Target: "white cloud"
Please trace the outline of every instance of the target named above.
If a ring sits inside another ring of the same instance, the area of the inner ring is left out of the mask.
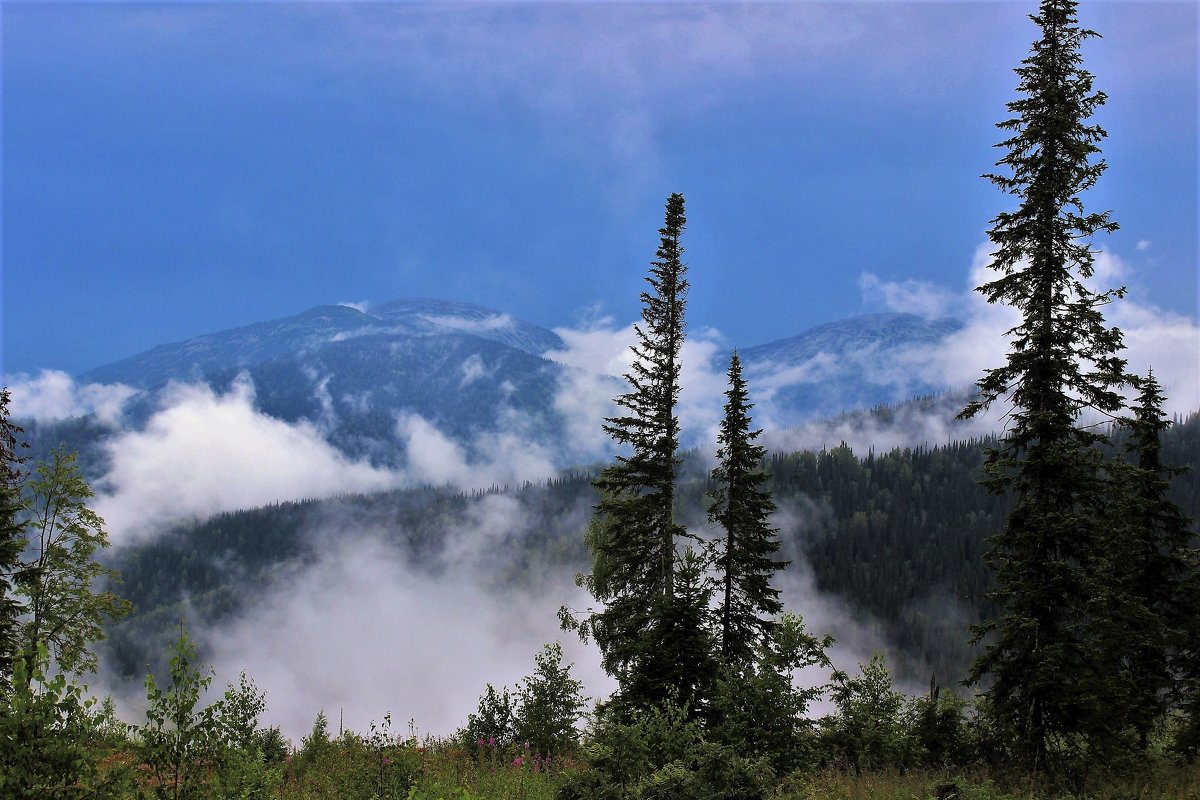
[[[405,414],[398,417],[396,428],[398,438],[404,443],[407,454],[407,468],[411,476],[420,483],[435,485],[453,484],[469,475],[466,452],[462,446],[441,432],[436,426],[417,414]]]
[[[399,475],[361,462],[351,461],[329,444],[314,425],[306,422],[291,424],[267,416],[254,409],[253,387],[241,379],[223,396],[202,385],[175,385],[168,388],[161,409],[152,416],[143,430],[117,433],[106,444],[112,468],[99,483],[96,509],[105,520],[114,542],[122,543],[146,536],[167,523],[284,500],[387,489],[400,484]]]
[[[962,320],[965,326],[936,345],[908,347],[883,358],[867,350],[847,357],[863,370],[864,381],[891,387],[895,400],[907,400],[909,388],[918,382],[955,391],[968,391],[988,370],[1005,364],[1010,347],[1007,331],[1020,323],[1019,313],[1010,306],[990,303],[973,288],[993,279],[990,244],[982,243],[974,253],[967,286],[958,292],[915,282],[888,283],[868,274],[859,284],[895,311],[918,313],[934,308]],[[1009,407],[1000,401],[986,413],[966,422],[952,419],[959,409],[952,401],[927,412],[908,406],[890,423],[862,415],[810,421],[791,428],[771,404],[776,391],[798,383],[817,383],[841,365],[828,356],[819,356],[802,365],[776,370],[769,364],[749,372],[752,387],[763,393],[759,411],[766,423],[768,445],[780,449],[817,449],[847,441],[858,453],[873,445],[877,451],[981,436],[1002,430]],[[1200,329],[1195,320],[1141,302],[1132,293],[1105,308],[1107,322],[1123,331],[1129,368],[1142,375],[1152,365],[1166,392],[1165,413],[1183,414],[1200,409]],[[1116,254],[1100,253],[1089,287],[1097,291],[1137,277],[1136,270]]]
[[[1144,376],[1151,367],[1165,394],[1164,411],[1169,415],[1189,413],[1200,409],[1200,329],[1195,320],[1149,305],[1125,303],[1117,306],[1112,316],[1113,320],[1123,331],[1129,369]]]
[[[894,282],[885,281],[869,271],[859,274],[858,284],[862,295],[864,310],[909,313],[929,319],[935,319],[948,316],[956,304],[957,297],[955,293],[925,281],[909,280]]]
[[[461,489],[479,489],[553,477],[557,472],[556,454],[552,446],[538,441],[529,433],[527,424],[514,411],[501,409],[497,418],[498,425],[495,429],[482,431],[465,444],[456,441],[419,414],[402,414],[397,419],[396,434],[405,452],[404,478],[408,485],[449,485]]]
[[[36,377],[20,374],[6,376],[5,380],[10,390],[10,413],[15,417],[48,422],[93,414],[102,422],[110,426],[120,425],[125,404],[140,392],[123,384],[79,384],[67,373],[55,370],[42,370]]]
[[[1136,245],[1136,249],[1140,252],[1144,252],[1148,250],[1152,245],[1152,241],[1144,239],[1138,241]]]
[[[681,442],[685,447],[696,446],[703,453],[715,455],[717,433],[723,414],[725,399],[724,393],[728,386],[727,374],[729,349],[716,329],[709,328],[694,332],[685,341],[681,350],[680,394],[677,411],[681,428]]]
[[[612,316],[603,316],[580,329],[564,328],[555,328],[554,331],[564,343],[564,349],[547,351],[543,357],[593,373],[619,377],[627,372],[632,362],[631,346],[637,341],[633,323],[617,328]]]
[[[613,448],[602,427],[604,419],[619,413],[613,398],[630,390],[623,376],[630,371],[633,358],[631,347],[637,340],[633,324],[617,327],[612,317],[604,317],[581,329],[559,328],[554,329],[564,343],[563,349],[546,352],[545,357],[574,368],[561,374],[553,405],[565,421],[569,450],[584,459],[601,458],[611,454]],[[681,349],[680,395],[676,410],[681,425],[681,441],[685,447],[697,446],[704,450],[715,448],[715,432],[720,420],[727,383],[724,362],[726,347],[718,330],[707,328],[689,332]]]
[[[553,330],[564,343],[563,349],[549,351],[543,356],[572,368],[561,373],[553,402],[554,409],[563,418],[567,449],[582,461],[610,457],[613,451],[612,442],[602,428],[603,420],[614,415],[618,409],[612,399],[628,388],[621,376],[629,369],[632,357],[630,347],[636,339],[632,324],[618,329],[612,317],[602,317],[579,329],[559,328]]]
[[[496,314],[480,318],[449,316],[423,315],[422,319],[437,327],[449,330],[469,333],[490,332],[513,329],[515,322],[509,314]]]
[[[1096,254],[1093,265],[1093,275],[1083,283],[1092,291],[1102,293],[1112,288],[1125,284],[1131,276],[1131,270],[1124,260],[1115,254],[1108,251],[1103,251]]]
[[[348,307],[356,310],[364,314],[368,313],[369,305],[369,301],[360,301],[356,302],[346,301],[341,301],[336,304],[338,305]]]
[[[482,378],[489,373],[484,366],[482,359],[478,354],[472,354],[459,366],[463,376],[460,381],[459,388],[463,388]]]
[[[446,528],[445,570],[436,575],[410,567],[379,531],[347,520],[328,520],[317,533],[319,560],[307,568],[280,576],[232,624],[203,633],[214,646],[213,663],[220,682],[233,680],[242,669],[266,692],[268,709],[263,722],[279,725],[294,740],[307,733],[320,709],[333,719],[343,712],[348,728],[361,732],[390,711],[396,729],[414,718],[422,734],[451,735],[473,712],[486,683],[511,686],[534,670],[534,655],[546,642],[561,641],[573,675],[584,681],[585,693],[598,697],[610,693],[615,685],[600,669],[598,652],[559,630],[555,613],[560,604],[586,605],[587,601],[565,568],[540,574],[535,589],[487,589],[497,564],[483,562],[485,554],[496,554],[495,541],[520,533],[527,524],[521,504],[512,497],[488,496],[474,502],[465,515]]]

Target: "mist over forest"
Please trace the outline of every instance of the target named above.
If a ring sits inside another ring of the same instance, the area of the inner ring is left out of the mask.
[[[986,4],[147,5],[17,6],[5,9],[5,366],[0,387],[0,798],[123,800],[833,800],[1181,800],[1200,789],[1200,328],[1187,291],[1195,286],[1195,7],[1133,5],[1041,0],[1034,14]]]

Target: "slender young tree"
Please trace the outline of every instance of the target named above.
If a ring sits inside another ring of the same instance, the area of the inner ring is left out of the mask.
[[[31,518],[26,529],[28,554],[18,591],[27,597],[25,620],[20,627],[24,650],[32,656],[39,642],[47,642],[58,668],[70,672],[95,671],[99,661],[89,645],[104,638],[104,621],[120,618],[131,609],[130,603],[99,584],[117,580],[117,573],[96,561],[97,552],[110,546],[102,519],[85,504],[95,495],[79,470],[75,455],[60,447],[53,452],[49,461],[38,465],[27,486]]]
[[[959,416],[971,417],[1001,398],[1012,404],[1007,430],[986,458],[986,485],[995,493],[1012,493],[1015,503],[1002,532],[993,537],[987,559],[995,574],[993,596],[1000,613],[975,630],[975,641],[988,645],[972,667],[969,682],[986,686],[989,708],[1033,769],[1047,770],[1048,745],[1055,740],[1097,736],[1109,725],[1103,696],[1112,680],[1095,658],[1089,608],[1099,593],[1096,567],[1103,538],[1101,513],[1108,488],[1098,446],[1104,434],[1079,422],[1084,410],[1115,416],[1123,405],[1117,389],[1124,379],[1121,332],[1104,324],[1102,308],[1125,291],[1094,292],[1084,282],[1093,275],[1094,254],[1088,237],[1117,229],[1107,213],[1084,213],[1081,196],[1106,168],[1097,146],[1106,132],[1086,122],[1105,99],[1082,66],[1081,43],[1096,34],[1077,25],[1075,0],[1043,0],[1038,14],[1030,16],[1042,34],[1018,69],[1020,98],[1008,104],[1012,117],[998,124],[1012,135],[997,146],[1007,151],[997,164],[1011,173],[984,176],[1021,200],[1016,210],[997,214],[988,233],[995,248],[991,267],[999,276],[977,289],[992,303],[1010,304],[1021,313],[1005,365],[988,371],[978,384],[979,396]]]
[[[15,582],[21,567],[21,558],[25,543],[25,523],[23,517],[25,506],[22,495],[24,472],[21,466],[25,459],[19,455],[19,449],[28,445],[18,439],[23,429],[10,421],[8,408],[10,397],[8,389],[4,388],[0,390],[0,689],[10,682],[15,659],[20,649],[19,616],[22,604],[14,597]]]
[[[769,518],[775,507],[769,492],[763,487],[768,477],[761,467],[766,448],[754,443],[763,431],[752,429],[746,381],[742,376],[741,362],[735,350],[730,361],[724,413],[718,436],[718,464],[711,476],[716,485],[708,512],[709,520],[720,524],[725,533],[717,563],[722,584],[722,594],[718,610],[722,659],[727,667],[743,666],[752,662],[762,641],[770,637],[774,626],[773,617],[784,609],[777,590],[771,583],[772,576],[790,563],[773,558],[780,548],[777,530],[770,526]]]
[[[579,579],[605,607],[582,623],[583,632],[590,631],[601,650],[606,671],[617,678],[626,700],[636,705],[653,705],[663,698],[630,695],[634,688],[655,684],[642,677],[654,636],[673,601],[677,538],[687,533],[673,518],[674,490],[678,464],[679,422],[674,410],[679,391],[680,351],[684,338],[684,315],[687,287],[681,235],[685,226],[684,196],[673,193],[667,201],[664,227],[659,230],[661,241],[647,279],[650,289],[641,293],[642,323],[635,327],[634,361],[626,377],[631,390],[615,399],[624,413],[606,420],[605,431],[627,450],[594,481],[601,497],[586,540],[593,554],[593,571]]]

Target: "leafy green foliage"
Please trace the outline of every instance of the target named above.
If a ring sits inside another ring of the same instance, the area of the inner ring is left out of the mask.
[[[971,670],[972,683],[987,684],[990,711],[1016,742],[1030,768],[1050,771],[1051,743],[1063,740],[1091,748],[1110,745],[1125,722],[1110,711],[1110,696],[1121,687],[1101,644],[1105,622],[1096,618],[1095,605],[1109,587],[1102,585],[1107,504],[1111,493],[1099,448],[1105,434],[1078,422],[1083,409],[1115,416],[1124,404],[1117,390],[1126,379],[1121,331],[1104,326],[1102,307],[1124,295],[1124,288],[1096,293],[1085,283],[1094,273],[1090,236],[1118,228],[1107,213],[1084,213],[1081,196],[1106,168],[1097,145],[1106,133],[1097,125],[1085,124],[1106,97],[1092,88],[1092,76],[1082,68],[1081,43],[1096,34],[1077,25],[1075,0],[1044,0],[1033,19],[1042,35],[1017,71],[1023,96],[1007,105],[1013,116],[998,125],[1013,135],[998,145],[1007,151],[997,164],[1011,173],[986,177],[1021,201],[1015,211],[998,213],[988,234],[995,247],[992,267],[999,275],[977,289],[992,303],[1007,303],[1021,314],[1005,365],[987,371],[978,384],[980,397],[966,406],[961,416],[971,417],[1001,397],[1012,405],[1004,438],[987,456],[986,483],[994,493],[1013,493],[1014,507],[1002,532],[993,538],[987,561],[997,574],[992,596],[1001,614],[976,628],[975,638],[986,646]]]
[[[719,668],[716,641],[711,629],[710,610],[712,595],[711,581],[705,573],[706,561],[688,546],[677,561],[673,592],[668,596],[654,599],[654,621],[645,636],[647,650],[642,657],[640,669],[630,680],[627,692],[613,699],[613,708],[622,714],[641,698],[669,699],[693,718],[703,718],[707,716]]]
[[[68,680],[62,672],[48,675],[50,655],[45,644],[39,643],[31,654],[20,655],[14,663],[12,690],[0,693],[0,796],[15,800],[61,798],[112,797],[121,776],[112,773],[104,781],[98,774],[99,750],[92,740],[90,710],[96,700],[83,698],[86,688]]]
[[[1191,532],[1188,518],[1167,496],[1172,478],[1182,471],[1163,462],[1161,436],[1172,424],[1162,415],[1162,390],[1152,373],[1136,381],[1140,389],[1130,419],[1124,421],[1126,460],[1113,459],[1109,466],[1114,488],[1105,544],[1104,593],[1097,606],[1104,623],[1102,644],[1105,660],[1119,676],[1115,691],[1107,698],[1113,713],[1128,725],[1129,749],[1144,752],[1157,725],[1180,695],[1178,681],[1196,672],[1187,642],[1196,634],[1196,606],[1192,604],[1190,585],[1200,580],[1198,551],[1190,545]]]
[[[313,732],[306,738],[299,756],[286,765],[281,777],[276,779],[276,790],[285,796],[329,800],[383,800],[409,797],[421,775],[421,760],[415,736],[401,737],[392,733],[390,714],[385,715],[380,723],[371,722],[369,735],[360,735],[346,729],[334,740],[329,739],[325,715],[321,713],[314,724]]]
[[[182,630],[170,662],[170,682],[161,688],[151,672],[146,679],[147,702],[146,723],[138,730],[138,755],[149,774],[141,784],[142,792],[161,800],[183,800],[187,798],[267,798],[280,770],[287,751],[277,729],[260,730],[257,721],[266,708],[265,696],[243,672],[236,685],[230,683],[221,699],[204,704],[213,678],[212,670],[196,662],[196,647]]]
[[[637,798],[644,800],[723,798],[752,800],[767,797],[775,776],[765,761],[745,759],[732,747],[704,740],[701,729],[685,710],[669,701],[660,706],[631,712],[624,719],[613,713],[603,714],[590,732],[584,747],[590,766],[588,771],[571,776],[558,793],[561,800],[592,798]]]
[[[89,645],[104,638],[104,621],[119,618],[130,611],[130,604],[109,589],[96,589],[103,581],[114,582],[118,574],[96,561],[97,551],[110,546],[101,518],[86,505],[95,494],[80,473],[74,454],[60,447],[54,451],[50,461],[38,464],[26,487],[31,518],[25,530],[27,537],[26,556],[17,591],[26,597],[26,618],[21,627],[22,644],[28,652],[41,640],[48,643],[58,668],[73,672],[95,671],[99,661]]]
[[[839,670],[834,672],[830,696],[839,711],[835,718],[825,720],[828,726],[822,737],[832,763],[843,764],[857,773],[902,766],[906,750],[906,734],[902,718],[903,696],[893,689],[892,677],[886,667],[882,654],[875,653],[867,664],[861,665],[859,674],[853,677]]]
[[[516,702],[506,686],[499,692],[489,683],[480,699],[476,713],[469,715],[466,727],[460,732],[459,737],[465,747],[484,746],[505,748],[511,745],[515,740],[514,728],[517,709]]]
[[[923,767],[936,769],[971,764],[976,758],[976,748],[973,734],[966,719],[967,703],[951,691],[945,690],[931,678],[929,695],[909,699],[906,711],[906,725],[910,736],[911,762]]]
[[[212,681],[211,671],[196,664],[196,648],[181,630],[170,665],[170,682],[161,689],[151,672],[145,680],[148,705],[146,712],[147,721],[139,731],[140,744],[139,757],[148,767],[152,777],[151,791],[157,800],[181,800],[208,796],[207,778],[210,766],[218,757],[219,734],[215,707],[201,705],[202,695],[206,693]]]
[[[522,681],[518,690],[519,709],[514,726],[516,741],[524,743],[536,753],[545,756],[557,756],[572,753],[577,749],[579,736],[575,725],[582,716],[585,703],[582,694],[582,682],[570,676],[570,665],[562,665],[562,646],[556,642],[547,645],[535,656],[536,668],[533,674]]]

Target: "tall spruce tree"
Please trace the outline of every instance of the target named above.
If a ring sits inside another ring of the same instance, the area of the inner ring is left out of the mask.
[[[1015,505],[1002,532],[993,537],[987,560],[995,574],[993,595],[999,615],[976,629],[974,639],[988,644],[973,666],[969,681],[987,685],[988,708],[1032,769],[1048,770],[1048,746],[1054,741],[1104,738],[1113,723],[1104,702],[1113,678],[1098,660],[1090,608],[1102,591],[1097,579],[1107,484],[1099,447],[1104,434],[1079,422],[1083,410],[1114,416],[1123,406],[1117,389],[1124,379],[1121,332],[1105,326],[1101,309],[1125,290],[1094,292],[1084,282],[1093,275],[1092,235],[1117,229],[1107,213],[1084,213],[1081,196],[1106,168],[1097,157],[1104,130],[1086,122],[1105,99],[1081,65],[1080,44],[1096,34],[1077,25],[1074,0],[1044,0],[1033,19],[1042,35],[1016,70],[1021,98],[1007,104],[1013,116],[998,125],[1013,134],[997,146],[1007,151],[997,164],[1012,173],[986,175],[997,187],[1020,198],[1018,209],[997,214],[988,233],[995,250],[991,267],[1000,275],[977,289],[992,303],[1008,303],[1021,313],[1005,365],[988,371],[978,384],[979,396],[959,416],[972,417],[1002,397],[1012,404],[1007,430],[986,457],[986,485],[995,493],[1012,493]]]
[[[769,637],[774,626],[773,617],[784,609],[777,590],[771,583],[772,576],[790,563],[773,558],[781,546],[776,532],[768,520],[775,507],[769,492],[763,487],[768,477],[761,467],[766,448],[754,443],[763,431],[752,430],[746,380],[742,376],[741,362],[735,350],[730,361],[724,415],[718,434],[718,465],[710,474],[716,485],[708,512],[709,520],[720,524],[725,533],[717,561],[722,593],[718,609],[722,659],[727,667],[736,668],[751,663],[762,641]]]
[[[24,474],[22,464],[25,459],[19,453],[19,449],[27,445],[19,439],[22,429],[10,421],[8,408],[10,397],[8,389],[4,388],[0,390],[0,688],[11,681],[13,665],[20,648],[20,630],[18,620],[22,605],[14,597],[15,582],[21,567],[21,557],[26,543],[24,514],[25,503],[22,497]]]
[[[1195,581],[1196,553],[1190,546],[1191,531],[1188,517],[1167,496],[1172,477],[1184,470],[1163,463],[1160,436],[1171,425],[1162,410],[1164,396],[1151,370],[1144,379],[1137,379],[1138,395],[1132,406],[1132,417],[1122,422],[1127,434],[1125,446],[1130,462],[1114,462],[1111,471],[1116,486],[1112,496],[1114,507],[1107,530],[1110,540],[1104,550],[1109,560],[1106,581],[1112,612],[1106,622],[1111,661],[1121,670],[1123,694],[1112,700],[1124,702],[1118,714],[1131,725],[1141,751],[1146,749],[1153,726],[1168,709],[1177,677],[1188,673],[1188,631],[1196,627],[1196,607],[1189,602],[1189,583]]]
[[[594,481],[601,497],[586,539],[594,557],[592,573],[579,579],[605,607],[583,622],[582,630],[591,632],[602,652],[604,669],[618,680],[623,700],[636,708],[659,704],[664,699],[656,690],[670,681],[669,670],[653,652],[656,642],[667,635],[667,616],[675,613],[676,540],[687,533],[672,517],[678,464],[679,422],[674,410],[679,391],[680,353],[684,338],[684,316],[687,288],[681,236],[685,226],[684,197],[676,192],[667,199],[664,226],[659,230],[661,241],[647,279],[650,289],[641,293],[642,323],[636,326],[632,368],[625,376],[631,390],[615,399],[625,413],[606,420],[605,431],[627,450]],[[660,675],[647,676],[651,668]]]

